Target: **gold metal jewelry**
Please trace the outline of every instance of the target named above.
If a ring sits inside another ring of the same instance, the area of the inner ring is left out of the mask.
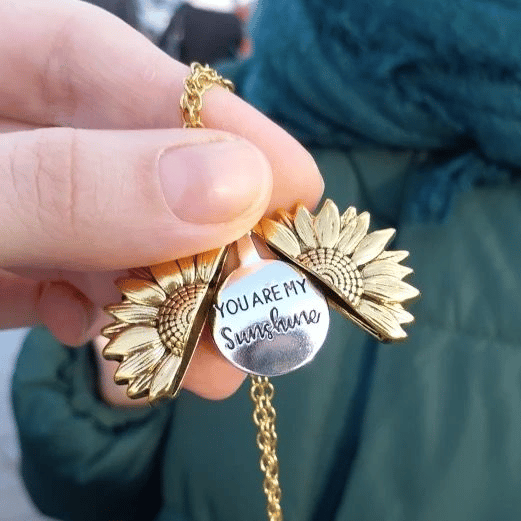
[[[102,330],[102,334],[111,339],[102,352],[105,358],[121,362],[114,376],[116,384],[128,384],[127,395],[132,398],[147,396],[150,403],[166,398],[174,398],[179,391],[202,330],[227,253],[227,247],[194,256],[149,267],[130,271],[130,277],[119,279],[116,283],[124,296],[122,302],[107,306],[104,310],[115,318],[114,322]]]
[[[180,103],[185,128],[203,128],[204,126],[201,120],[202,100],[203,94],[214,85],[218,85],[232,92],[234,91],[234,86],[232,82],[223,78],[213,69],[208,66],[204,66],[198,63],[191,63],[191,74],[184,80],[184,91],[181,98]]]
[[[130,276],[115,281],[124,296],[122,302],[104,308],[116,320],[103,329],[102,334],[110,340],[103,352],[105,358],[121,362],[114,376],[116,384],[127,384],[127,394],[131,399],[147,396],[150,404],[165,398],[173,398],[178,394],[202,330],[228,251],[228,246],[220,249],[150,267],[130,270]],[[185,81],[185,90],[181,99],[182,114],[185,127],[204,127],[201,121],[202,97],[205,91],[216,84],[233,91],[233,84],[220,76],[210,67],[194,63],[191,67],[191,74]]]
[[[257,376],[251,375],[251,384],[250,395],[255,405],[253,416],[254,421],[259,430],[257,436],[257,443],[258,447],[261,451],[260,466],[265,476],[263,483],[263,490],[267,499],[267,512],[269,521],[282,521],[283,518],[280,504],[281,496],[281,490],[279,482],[279,465],[276,452],[277,442],[277,435],[275,429],[276,412],[272,404],[272,400],[274,395],[274,388],[267,377]]]
[[[413,271],[399,263],[410,254],[406,251],[386,251],[385,247],[395,234],[395,230],[391,228],[368,233],[370,217],[366,211],[358,214],[352,205],[341,216],[336,205],[328,198],[315,218],[303,205],[298,205],[294,214],[281,210],[277,221],[265,218],[253,229],[278,254],[312,276],[320,284],[332,307],[381,341],[391,341],[403,339],[407,336],[401,325],[413,322],[414,317],[404,309],[403,303],[419,295],[419,290],[401,280]]]

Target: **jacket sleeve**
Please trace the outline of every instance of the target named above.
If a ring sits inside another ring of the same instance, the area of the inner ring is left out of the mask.
[[[171,404],[156,408],[132,409],[114,409],[101,402],[96,394],[94,356],[90,345],[77,349],[69,349],[61,345],[45,329],[39,328],[30,332],[23,345],[14,375],[12,389],[13,404],[22,451],[22,473],[25,484],[34,502],[43,513],[52,517],[72,521],[153,519],[159,507],[160,496],[159,475],[159,462],[161,442],[165,435],[172,411]]]

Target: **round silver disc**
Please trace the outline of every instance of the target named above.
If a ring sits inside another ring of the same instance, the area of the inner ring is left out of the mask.
[[[311,361],[325,341],[329,325],[329,310],[326,300],[305,275],[288,264],[274,260],[261,260],[240,267],[228,277],[218,292],[210,313],[210,319],[214,339],[220,351],[233,365],[250,374],[265,376],[275,376],[290,372]]]

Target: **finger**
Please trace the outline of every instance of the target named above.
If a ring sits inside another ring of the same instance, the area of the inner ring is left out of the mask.
[[[32,326],[39,322],[36,306],[38,300],[40,289],[38,282],[13,275],[0,269],[0,329],[15,328]]]
[[[98,334],[101,328],[110,322],[108,316],[68,280],[42,281],[21,277],[4,270],[0,270],[0,329],[29,327],[44,323],[59,341],[67,345],[78,346],[83,344]],[[101,280],[95,279],[94,284],[98,289],[93,293],[101,295]],[[105,293],[109,287],[113,287],[113,279],[118,275],[112,274],[110,278],[110,285],[106,284]]]
[[[31,130],[39,127],[39,125],[35,125],[22,122],[15,120],[0,117],[0,134],[4,134],[9,132],[13,132],[27,130]]]
[[[71,346],[80,346],[88,340],[87,333],[97,318],[97,310],[89,299],[75,287],[65,281],[44,282],[37,296],[35,308],[39,319],[61,343]]]
[[[108,270],[159,263],[174,258],[184,257],[231,243],[252,228],[265,211],[270,199],[272,184],[270,167],[262,153],[248,142],[223,132],[189,129],[126,132],[61,129],[55,128],[5,134],[0,141],[0,236],[1,243],[0,265],[5,267],[26,266],[79,270]]]
[[[171,59],[141,35],[119,20],[102,10],[83,2],[34,0],[0,2],[0,108],[4,116],[39,124],[97,128],[169,128],[181,126],[179,102],[188,68]],[[312,208],[322,194],[322,180],[310,155],[287,133],[237,97],[216,86],[205,94],[202,117],[206,127],[225,130],[245,138],[260,148],[268,158],[274,174],[274,189],[269,211],[293,205],[297,200]]]

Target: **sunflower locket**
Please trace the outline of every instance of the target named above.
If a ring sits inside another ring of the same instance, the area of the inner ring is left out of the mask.
[[[233,365],[250,374],[260,376],[278,376],[292,371],[311,361],[325,341],[329,325],[329,311],[326,299],[303,272],[286,263],[276,260],[260,259],[249,233],[237,242],[240,266],[230,274],[220,287],[210,310],[210,322],[214,339],[220,351]]]
[[[149,267],[131,270],[128,278],[119,279],[116,283],[123,295],[122,302],[104,308],[116,321],[103,329],[102,334],[110,340],[103,350],[104,358],[121,362],[114,376],[116,384],[128,384],[127,394],[131,399],[147,396],[150,403],[174,397],[178,394],[204,325],[228,251],[227,247]]]
[[[345,316],[381,341],[399,340],[407,336],[402,326],[413,321],[413,316],[403,308],[407,301],[419,295],[418,290],[402,280],[413,271],[400,263],[409,255],[407,251],[386,251],[385,247],[394,235],[394,229],[379,230],[368,234],[369,214],[350,207],[341,215],[332,200],[326,200],[316,217],[300,204],[293,214],[280,210],[278,220],[263,219],[253,230],[284,260],[261,259],[249,234],[237,242],[240,265],[223,282],[219,281],[229,247],[150,267],[131,270],[129,277],[117,281],[124,300],[105,308],[116,320],[101,332],[110,339],[104,350],[104,357],[120,361],[115,377],[116,383],[128,384],[127,393],[132,398],[147,396],[150,403],[177,395],[207,317],[216,345],[228,361],[251,376],[250,394],[255,406],[253,418],[258,428],[257,445],[261,451],[260,466],[265,476],[263,484],[269,521],[282,521],[279,468],[276,450],[275,410],[272,404],[274,389],[268,378],[293,371],[311,361],[325,342],[329,325],[329,304]]]

